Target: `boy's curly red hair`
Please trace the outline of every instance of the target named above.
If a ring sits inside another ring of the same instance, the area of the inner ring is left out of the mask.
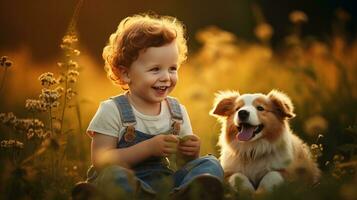
[[[187,48],[184,25],[174,17],[145,14],[141,14],[128,17],[121,21],[116,31],[110,35],[108,44],[104,47],[102,56],[105,61],[105,67],[108,78],[110,78],[114,84],[119,85],[123,87],[125,84],[121,77],[119,67],[130,67],[133,62],[137,59],[141,50],[144,50],[150,47],[158,47],[170,43],[174,40],[176,40],[179,52],[179,56],[178,65],[185,61],[187,56]]]

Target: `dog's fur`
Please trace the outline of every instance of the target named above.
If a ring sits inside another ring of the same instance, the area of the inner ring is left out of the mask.
[[[216,117],[222,124],[222,128],[218,144],[221,148],[220,161],[225,172],[226,177],[231,185],[236,188],[238,186],[243,189],[247,189],[251,191],[272,190],[273,187],[287,180],[303,179],[315,184],[321,174],[316,163],[311,157],[308,146],[291,131],[288,122],[289,119],[295,116],[293,106],[289,97],[283,93],[273,89],[269,94],[248,94],[240,95],[238,92],[230,91],[221,92],[216,95],[215,104],[210,114]]]

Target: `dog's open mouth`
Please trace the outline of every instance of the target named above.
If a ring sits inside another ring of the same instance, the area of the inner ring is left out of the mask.
[[[254,137],[256,135],[263,130],[264,126],[265,125],[261,124],[256,126],[246,123],[240,123],[238,127],[238,132],[237,139],[241,141],[248,141]]]

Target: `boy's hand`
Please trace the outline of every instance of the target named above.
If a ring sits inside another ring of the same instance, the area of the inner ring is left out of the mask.
[[[194,135],[186,135],[180,140],[178,148],[179,151],[182,155],[192,157],[198,157],[200,152],[200,139],[198,136]]]
[[[177,137],[173,135],[158,135],[149,140],[149,143],[148,150],[151,151],[153,156],[159,156],[159,157],[163,156],[167,156],[171,154],[176,153],[177,149],[177,145],[179,141]]]

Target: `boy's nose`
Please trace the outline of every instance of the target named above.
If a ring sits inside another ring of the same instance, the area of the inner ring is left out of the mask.
[[[163,72],[160,78],[160,81],[166,81],[170,80],[170,76],[169,72]]]

